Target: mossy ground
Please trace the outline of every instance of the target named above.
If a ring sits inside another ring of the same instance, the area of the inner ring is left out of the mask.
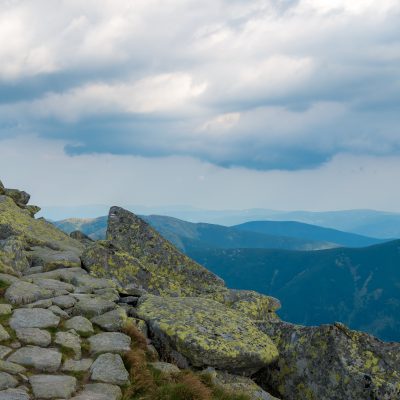
[[[221,388],[214,385],[210,376],[206,374],[197,374],[191,371],[184,371],[174,374],[167,374],[153,368],[148,363],[153,361],[152,354],[148,353],[146,339],[133,324],[128,324],[123,331],[132,338],[132,349],[124,357],[124,361],[131,377],[131,382],[129,386],[125,388],[124,393],[123,400],[251,400],[247,395],[241,394],[230,393]]]

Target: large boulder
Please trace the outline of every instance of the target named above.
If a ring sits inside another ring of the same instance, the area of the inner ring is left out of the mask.
[[[276,298],[264,295],[254,291],[246,290],[222,289],[214,293],[205,296],[219,302],[233,309],[241,312],[250,318],[256,320],[269,320],[278,318],[275,312],[280,309],[281,305],[279,301]]]
[[[30,199],[30,195],[27,192],[18,190],[19,189],[4,189],[4,194],[12,199],[18,206],[22,206],[22,207],[27,205]]]
[[[289,400],[307,399],[312,400],[358,400],[362,399],[371,400],[392,400],[400,398],[400,343],[385,343],[367,334],[350,330],[342,324],[324,325],[317,327],[307,327],[295,325],[279,321],[259,323],[259,328],[269,335],[278,347],[280,356],[276,362],[258,373],[256,380],[262,387],[274,389],[277,396]]]
[[[83,254],[82,259],[84,267],[97,276],[111,278],[125,289],[134,288],[143,289],[157,295],[188,296],[196,296],[202,294],[213,293],[224,286],[223,281],[215,275],[180,252],[144,221],[132,213],[119,207],[112,207],[109,213],[107,235],[107,241],[98,242],[87,248]]]
[[[279,355],[276,347],[268,336],[260,331],[251,319],[240,313],[210,299],[200,298],[172,298],[147,295],[140,299],[137,311],[138,316],[146,321],[150,329],[151,335],[157,348],[165,358],[172,359],[182,367],[190,365],[197,367],[210,366],[243,374],[251,374],[274,361]]]

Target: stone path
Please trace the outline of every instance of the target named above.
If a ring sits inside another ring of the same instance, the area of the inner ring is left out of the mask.
[[[89,276],[82,268],[60,269],[42,273],[43,268],[33,268],[19,279],[8,275],[2,276],[2,281],[10,284],[4,294],[5,304],[0,304],[0,400],[66,399],[83,400],[121,400],[123,387],[129,383],[129,374],[125,367],[121,356],[131,348],[131,338],[120,331],[129,318],[127,312],[132,307],[124,301],[119,302],[119,295],[110,281]]]

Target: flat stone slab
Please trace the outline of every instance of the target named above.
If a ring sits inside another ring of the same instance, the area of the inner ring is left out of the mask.
[[[97,278],[93,277],[89,275],[85,275],[81,274],[83,275],[76,276],[71,280],[74,285],[79,287],[82,286],[90,287],[92,290],[108,288],[113,288],[114,286],[111,281],[107,279]]]
[[[108,312],[102,315],[92,318],[91,321],[92,322],[100,327],[104,330],[111,332],[120,331],[123,327],[127,319],[127,315],[125,310],[121,308],[116,309]]]
[[[90,346],[90,351],[92,354],[107,353],[113,352],[116,353],[122,353],[126,352],[130,350],[131,338],[123,333],[115,332],[108,332],[104,333],[101,333],[93,336],[88,339]]]
[[[74,306],[73,313],[75,315],[81,315],[90,318],[101,315],[116,308],[116,304],[112,301],[106,300],[99,298],[86,298],[81,300]]]
[[[10,335],[9,334],[1,324],[0,325],[0,341],[5,341],[9,339],[10,339]]]
[[[82,336],[85,336],[90,335],[94,333],[93,325],[92,324],[87,318],[80,316],[76,316],[72,318],[65,322],[64,327],[69,330],[72,329]]]
[[[12,329],[17,330],[23,328],[44,328],[57,327],[60,321],[60,318],[50,311],[46,309],[35,308],[33,309],[20,309],[14,310],[13,314],[10,320],[10,325]]]
[[[59,296],[51,299],[52,303],[62,309],[67,309],[72,307],[75,305],[76,301],[72,296],[66,295],[62,295],[64,296]]]
[[[47,349],[39,347],[33,346],[27,346],[19,349],[15,351],[12,355],[8,357],[7,361],[8,361],[22,365],[26,367],[32,367],[38,370],[45,372],[54,372],[58,370],[60,366],[62,357],[61,353],[57,350],[53,349]]]
[[[39,300],[35,302],[23,305],[21,306],[24,308],[48,308],[52,305],[52,301],[49,299],[42,299],[44,300]]]
[[[48,279],[38,278],[32,277],[34,284],[35,284],[42,288],[47,289],[54,292],[64,291],[69,292],[73,292],[75,288],[72,284],[63,282],[55,279]]]
[[[21,389],[16,388],[18,389],[9,389],[2,391],[0,391],[0,400],[30,400],[31,398],[27,392]]]
[[[41,299],[52,297],[52,293],[50,290],[44,289],[34,284],[28,282],[22,281],[16,281],[8,287],[5,293],[5,297],[8,302],[12,304],[21,305],[31,303]]]
[[[56,398],[66,399],[70,398],[73,393],[76,391],[77,381],[75,377],[64,375],[34,375],[29,378],[30,385],[31,384],[33,393],[36,398],[43,399],[58,399]]]
[[[49,307],[49,310],[53,312],[56,315],[63,319],[69,319],[69,314],[67,313],[59,307],[55,305],[53,305]]]
[[[61,370],[65,372],[83,372],[89,370],[89,369],[92,364],[94,360],[89,358],[86,359],[76,360],[69,359],[65,361],[63,365]]]
[[[67,332],[57,332],[56,335],[54,342],[59,345],[65,348],[69,349],[73,351],[75,355],[75,359],[77,360],[81,358],[81,341],[80,337],[76,332],[75,330],[71,330]]]
[[[120,385],[126,385],[129,381],[129,375],[119,354],[106,353],[99,356],[92,365],[90,369],[91,373],[91,379],[95,381],[99,381],[105,383]]]
[[[25,373],[26,369],[22,366],[9,361],[0,360],[0,371],[7,372],[11,374],[16,374]]]
[[[0,359],[3,359],[13,351],[12,349],[6,346],[0,345]]]
[[[11,388],[15,388],[18,384],[18,380],[13,376],[5,372],[0,372],[0,390],[5,390]]]
[[[51,342],[51,335],[48,331],[37,328],[21,328],[16,330],[16,334],[19,340],[20,341],[25,344],[36,345],[36,346],[45,347],[49,346]]]
[[[72,400],[119,400],[122,398],[122,394],[121,390],[118,386],[109,384],[101,383],[94,383],[85,385],[83,391],[73,398]]]
[[[0,304],[0,315],[6,315],[11,314],[12,310],[12,306],[9,304]]]

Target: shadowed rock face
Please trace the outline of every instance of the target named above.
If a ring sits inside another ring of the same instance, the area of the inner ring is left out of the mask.
[[[215,292],[224,287],[223,281],[215,275],[180,252],[170,243],[162,237],[144,221],[132,213],[119,207],[111,207],[109,215],[106,241],[97,242],[87,248],[82,257],[85,267],[95,275],[101,277],[110,277],[126,290],[130,288],[143,289],[155,294],[180,296],[197,295]]]
[[[296,400],[300,399],[317,400],[390,400],[400,399],[400,343],[385,343],[367,334],[351,330],[341,324],[325,325],[318,327],[307,327],[295,325],[280,321],[262,322],[258,324],[261,330],[268,334],[277,346],[280,356],[276,363],[261,371],[255,380],[265,388],[273,388],[275,394],[286,400]]]

